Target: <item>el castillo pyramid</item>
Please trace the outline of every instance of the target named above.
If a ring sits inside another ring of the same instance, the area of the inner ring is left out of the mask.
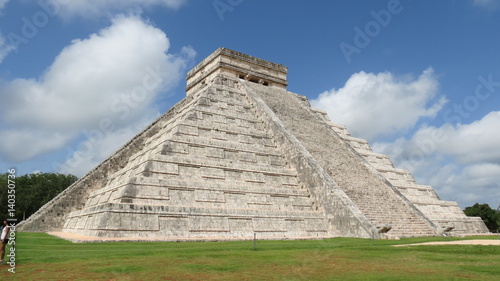
[[[99,165],[19,225],[18,231],[43,232],[56,231],[91,237],[172,240],[197,240],[252,239],[255,235],[260,239],[307,239],[342,236],[349,237],[380,238],[441,235],[445,232],[460,234],[489,232],[480,218],[466,216],[455,202],[441,201],[432,187],[417,184],[409,172],[395,168],[387,156],[373,152],[367,141],[351,136],[344,126],[332,123],[325,112],[311,108],[306,97],[287,91],[287,67],[220,47],[187,74],[186,97]]]

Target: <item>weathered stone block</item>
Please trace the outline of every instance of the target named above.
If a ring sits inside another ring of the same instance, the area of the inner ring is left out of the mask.
[[[229,225],[227,217],[205,216],[190,216],[188,222],[188,227],[191,232],[214,232],[212,231],[221,232],[225,232],[229,231]]]
[[[195,190],[195,201],[200,202],[211,202],[222,203],[226,202],[224,192],[212,190]]]
[[[265,177],[262,173],[258,173],[254,172],[244,171],[242,175],[242,179],[247,182],[265,183]]]
[[[201,167],[201,175],[203,178],[216,179],[225,179],[225,174],[223,169],[217,168],[205,167]]]
[[[181,124],[176,127],[176,134],[182,134],[195,136],[198,135],[198,129],[197,127],[189,126]]]

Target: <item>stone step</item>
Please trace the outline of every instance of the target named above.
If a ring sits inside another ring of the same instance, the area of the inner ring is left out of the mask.
[[[234,208],[202,208],[194,206],[159,205],[140,205],[128,204],[106,203],[86,208],[79,211],[72,212],[68,218],[77,218],[99,214],[106,213],[137,214],[144,217],[156,215],[181,216],[202,216],[207,217],[211,216],[218,217],[247,218],[273,218],[287,220],[293,219],[298,220],[316,219],[324,221],[323,213],[311,210],[303,211],[296,211],[268,210],[256,209]]]
[[[194,110],[203,114],[217,115],[225,118],[232,119],[239,119],[247,122],[254,123],[259,123],[260,121],[257,117],[250,112],[246,112],[242,113],[240,112],[222,111],[212,108],[208,106],[199,106],[194,109]]]
[[[269,175],[296,177],[296,172],[290,168],[279,167],[268,164],[267,165],[256,163],[249,164],[236,162],[230,163],[223,161],[212,160],[211,158],[200,158],[189,155],[185,157],[174,155],[164,156],[166,155],[154,155],[154,158],[143,163],[152,162],[167,164],[180,165],[190,167],[202,167],[240,172],[248,172],[259,173]]]
[[[246,135],[258,138],[270,138],[267,133],[267,132],[257,126],[253,126],[248,128],[243,127],[239,127],[235,125],[231,124],[223,124],[211,121],[204,120],[201,122],[193,120],[184,120],[181,125],[183,126],[187,126],[204,130],[210,131],[223,132],[231,134],[242,135]],[[185,134],[189,134],[198,135],[195,131],[187,133],[187,132],[181,130],[177,133]]]
[[[227,181],[223,180],[219,181],[202,181],[175,179],[164,180],[155,178],[145,177],[141,177],[134,180],[112,186],[107,186],[98,190],[91,192],[89,196],[95,196],[117,190],[122,187],[131,185],[140,186],[154,187],[184,190],[194,190],[196,189],[217,191],[230,193],[249,194],[261,194],[285,197],[305,197],[309,198],[309,192],[305,189],[290,188],[289,186],[277,185],[271,186],[268,184],[250,184],[246,182]]]
[[[259,144],[256,139],[241,138],[237,141],[213,139],[214,138],[195,136],[184,136],[174,135],[170,140],[165,142],[166,145],[173,143],[183,145],[199,147],[215,148],[222,149],[226,151],[245,152],[278,157],[284,159],[282,153],[278,152],[276,148],[272,146]],[[178,150],[173,152],[185,153],[189,153],[187,146],[183,152]]]

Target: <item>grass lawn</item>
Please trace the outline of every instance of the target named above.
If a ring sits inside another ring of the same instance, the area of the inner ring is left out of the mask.
[[[447,241],[458,238],[413,238],[397,240],[378,240],[347,238],[337,238],[322,240],[288,241],[257,241],[257,248],[253,251],[253,241],[219,242],[134,242],[86,243],[76,244],[41,233],[17,233],[16,247],[16,274],[8,272],[9,265],[0,265],[0,280],[201,280],[205,281],[212,280],[500,280],[500,246],[478,246],[458,245],[393,247],[389,245],[436,241]],[[496,237],[483,237],[478,238],[499,239]]]

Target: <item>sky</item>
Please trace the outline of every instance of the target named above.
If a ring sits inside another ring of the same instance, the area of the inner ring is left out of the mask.
[[[288,90],[306,96],[314,107],[327,111],[333,122],[345,125],[352,135],[368,140],[374,151],[388,155],[396,167],[409,170],[419,184],[432,185],[442,200],[455,201],[463,208],[478,203],[486,203],[496,209],[500,203],[500,0],[445,0],[441,1],[383,0],[377,1],[232,0],[0,0],[0,173],[15,168],[18,175],[40,172],[70,173],[82,177],[185,96],[185,77],[189,70],[220,46],[288,66]]]

